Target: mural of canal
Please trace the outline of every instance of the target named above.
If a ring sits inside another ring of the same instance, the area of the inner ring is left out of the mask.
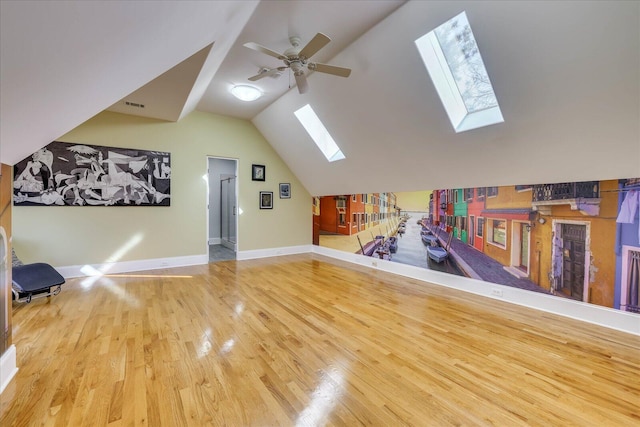
[[[320,246],[387,259],[395,263],[415,266],[466,277],[484,282],[489,286],[496,284],[626,311],[640,315],[640,177],[607,180],[427,190],[416,192],[346,194],[313,198],[313,242]],[[439,263],[429,260],[428,253],[433,258],[445,258]],[[422,240],[439,245],[427,247]]]
[[[423,216],[427,218],[427,213],[412,212],[410,217],[406,223],[406,231],[403,235],[398,235],[398,251],[392,256],[391,261],[448,273],[462,276],[466,276],[453,258],[449,257],[442,262],[438,263],[428,258],[426,247],[421,238],[421,233],[422,225],[417,223]]]

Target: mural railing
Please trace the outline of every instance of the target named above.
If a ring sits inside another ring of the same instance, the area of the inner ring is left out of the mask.
[[[533,185],[533,202],[540,201],[561,200],[583,198],[599,198],[599,181],[585,181],[587,182],[567,183],[547,184]]]

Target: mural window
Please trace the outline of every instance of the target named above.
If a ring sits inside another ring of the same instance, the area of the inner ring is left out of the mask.
[[[352,221],[354,226],[357,222],[357,214],[354,213],[352,216]]]
[[[460,192],[456,191],[454,193],[454,203],[459,203],[459,193]]]
[[[484,229],[485,219],[481,217],[480,216],[477,220],[477,228],[476,235],[479,237],[483,237]]]
[[[346,206],[346,199],[344,198],[338,198],[336,202],[336,206],[339,208],[345,208]]]
[[[498,187],[487,187],[486,197],[493,197],[497,196],[498,192]]]
[[[486,188],[484,187],[480,188],[477,188],[477,197],[480,201],[480,199],[484,199],[485,197],[486,192]]]
[[[339,226],[345,226],[346,224],[346,214],[344,213],[339,213],[338,218],[339,222]]]
[[[494,244],[503,248],[506,248],[506,234],[507,224],[506,220],[490,219],[487,224],[488,232],[488,241]]]
[[[470,201],[473,199],[474,193],[474,189],[472,188],[467,188],[463,191],[465,191],[465,200]]]
[[[516,191],[522,191],[531,190],[533,187],[533,185],[516,185],[515,187]]]
[[[357,195],[355,194],[352,195],[352,200],[353,202],[357,202]]]

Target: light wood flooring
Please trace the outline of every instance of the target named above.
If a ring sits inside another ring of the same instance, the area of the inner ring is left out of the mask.
[[[640,338],[572,320],[310,254],[247,261],[225,261],[206,265],[96,278],[68,280],[59,296],[14,307],[14,343],[17,347],[18,373],[0,399],[0,426],[323,426],[402,426],[494,425],[501,426],[640,426]]]

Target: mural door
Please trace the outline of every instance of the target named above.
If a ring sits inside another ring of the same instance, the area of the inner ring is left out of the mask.
[[[469,236],[468,243],[471,247],[472,246],[474,245],[475,235],[475,216],[470,216],[469,219]]]
[[[527,225],[521,222],[520,226],[521,230],[520,231],[521,236],[520,241],[520,268],[525,271],[528,271],[529,265],[529,232],[527,229]]]
[[[559,291],[570,298],[582,301],[584,296],[585,247],[586,237],[586,225],[562,224],[561,233],[562,243],[563,241],[561,287]]]

